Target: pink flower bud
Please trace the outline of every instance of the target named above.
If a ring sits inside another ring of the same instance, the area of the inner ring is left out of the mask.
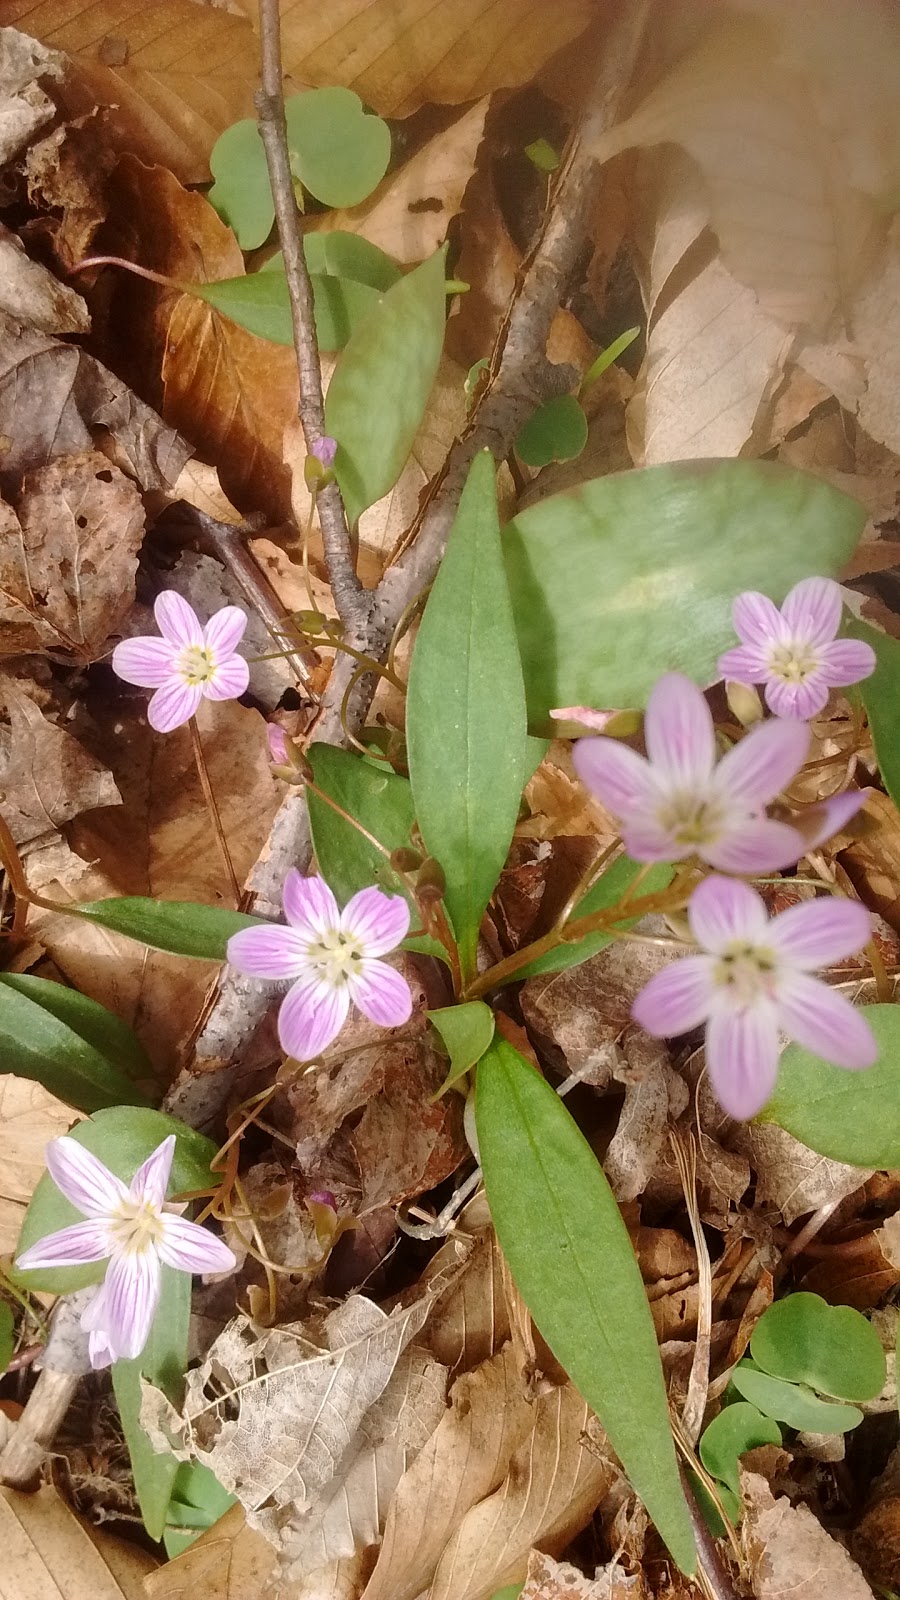
[[[270,722],[266,726],[266,734],[269,751],[272,760],[276,765],[285,766],[290,766],[290,757],[285,732],[278,724]]]
[[[329,436],[322,436],[312,447],[311,453],[324,467],[329,468],[333,465],[337,449],[337,441]]]

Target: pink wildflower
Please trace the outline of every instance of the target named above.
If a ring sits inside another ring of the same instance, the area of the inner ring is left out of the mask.
[[[295,869],[288,874],[283,887],[283,903],[288,925],[253,926],[234,934],[227,943],[228,959],[237,970],[249,976],[290,981],[292,985],[281,1005],[278,1020],[279,1039],[287,1055],[302,1062],[315,1058],[334,1041],[346,1020],[352,1002],[371,1021],[383,1027],[397,1027],[408,1020],[413,1006],[408,984],[399,972],[378,958],[392,950],[405,938],[410,922],[409,908],[404,898],[387,895],[374,886],[358,891],[341,911],[329,887],[320,876],[303,876]]]
[[[824,708],[831,688],[851,685],[871,675],[877,665],[873,649],[863,641],[837,638],[842,616],[842,599],[839,585],[828,578],[816,577],[801,581],[790,590],[780,611],[767,596],[750,590],[738,596],[732,608],[733,624],[742,644],[722,654],[717,667],[724,678],[747,685],[764,684],[767,705],[779,717],[804,719],[815,716]]]
[[[337,440],[324,434],[312,447],[311,453],[325,468],[332,468],[337,450]]]
[[[746,884],[714,875],[704,880],[693,893],[687,910],[691,931],[703,953],[677,960],[652,977],[635,999],[631,1014],[654,1037],[676,1036],[706,1023],[706,1059],[713,1089],[724,1110],[736,1118],[754,1117],[772,1095],[777,1075],[780,1032],[837,1066],[854,1069],[870,1067],[877,1057],[877,1045],[864,1015],[827,984],[808,974],[852,955],[864,946],[871,934],[870,916],[857,901],[824,898],[794,906],[769,920],[762,898]]]
[[[148,705],[148,721],[157,732],[168,732],[188,722],[196,712],[202,699],[225,700],[239,697],[248,688],[249,670],[246,660],[235,651],[247,625],[247,616],[239,607],[227,606],[217,611],[204,627],[191,606],[175,591],[163,591],[155,601],[154,612],[162,637],[142,636],[122,641],[113,651],[112,666],[117,675],[130,684],[156,689]]]

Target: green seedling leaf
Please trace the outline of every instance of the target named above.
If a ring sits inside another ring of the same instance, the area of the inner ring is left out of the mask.
[[[444,1081],[433,1098],[437,1099],[479,1061],[489,1046],[494,1034],[494,1017],[492,1011],[484,1002],[476,1000],[449,1007],[429,1010],[428,1018],[437,1030],[450,1056],[450,1068]]]
[[[311,90],[288,98],[284,104],[292,170],[295,176],[309,193],[328,207],[352,207],[367,199],[386,173],[391,153],[391,138],[389,126],[378,116],[365,112],[359,96],[347,88],[331,87]]]
[[[273,226],[274,210],[265,156],[256,120],[244,119],[227,128],[214,144],[210,157],[210,167],[215,181],[207,197],[219,215],[233,230],[242,249],[246,251],[255,249],[264,243]]]
[[[141,1164],[170,1133],[177,1135],[169,1193],[171,1197],[216,1187],[220,1179],[213,1174],[209,1165],[217,1150],[213,1142],[165,1113],[139,1107],[118,1107],[96,1113],[93,1117],[77,1124],[68,1135],[98,1156],[117,1175],[128,1183]],[[38,1183],[24,1219],[18,1246],[19,1253],[49,1234],[84,1219],[81,1214],[66,1200],[46,1172]],[[20,1286],[61,1294],[101,1281],[105,1272],[105,1262],[92,1265],[28,1271],[12,1270],[11,1277]]]
[[[520,662],[501,551],[493,458],[485,450],[472,464],[441,564],[422,617],[410,667],[407,697],[407,742],[410,779],[419,828],[428,852],[438,860],[446,877],[445,903],[457,936],[464,977],[473,973],[480,922],[505,862],[518,813],[527,761],[525,702]]]
[[[744,1453],[758,1446],[769,1444],[781,1445],[782,1439],[781,1431],[776,1421],[760,1412],[757,1408],[744,1400],[724,1407],[704,1431],[699,1443],[699,1453],[701,1461],[711,1475],[726,1484],[735,1496],[740,1496],[739,1459]]]
[[[422,420],[440,360],[445,326],[444,253],[442,249],[392,286],[355,329],[337,363],[325,402],[326,431],[338,441],[335,469],[351,524],[355,524],[361,513],[391,489],[401,473]]]
[[[777,1086],[759,1120],[778,1124],[817,1153],[852,1165],[889,1169],[900,1167],[900,1008],[889,1004],[867,1006],[864,1013],[879,1046],[879,1057],[870,1069],[850,1072],[826,1062],[797,1045],[790,1045],[781,1056]]]
[[[688,1475],[694,1495],[709,1529],[715,1538],[723,1538],[727,1536],[728,1531],[722,1515],[704,1481],[692,1470],[688,1469]],[[735,1526],[740,1521],[742,1506],[740,1496],[736,1494],[723,1483],[717,1483],[717,1492],[723,1508],[730,1522]]]
[[[166,1513],[164,1544],[169,1559],[174,1560],[203,1531],[220,1519],[235,1501],[235,1497],[226,1491],[212,1471],[204,1463],[193,1461],[179,1463]]]
[[[643,868],[626,855],[620,855],[602,874],[585,896],[576,905],[572,918],[578,918],[618,905]],[[515,972],[509,981],[517,981],[550,972],[566,970],[583,962],[612,942],[613,934],[598,932],[572,942],[560,945]],[[659,863],[650,867],[642,878],[637,894],[642,895],[660,892],[669,886],[675,871],[668,863]],[[633,926],[636,919],[626,917],[623,907],[623,920],[617,925],[625,930]]]
[[[187,286],[192,294],[212,305],[225,316],[257,336],[284,345],[293,345],[293,329],[288,288],[284,275],[274,271],[261,271],[250,275]],[[353,330],[370,312],[380,299],[380,291],[354,280],[311,274],[317,335],[320,348],[325,351],[339,350],[346,344]]]
[[[755,1364],[770,1375],[806,1384],[823,1395],[861,1403],[880,1395],[886,1380],[886,1363],[883,1348],[874,1328],[861,1313],[848,1306],[832,1306],[817,1294],[799,1291],[770,1306],[757,1323],[749,1346]]]
[[[303,245],[307,266],[311,274],[318,274],[341,278],[365,285],[384,293],[400,280],[402,273],[393,260],[381,249],[360,235],[337,230],[332,232],[309,232],[304,235]],[[272,270],[276,263],[283,272],[283,258],[280,252],[266,264],[266,270]]]
[[[642,707],[659,674],[676,669],[704,684],[714,678],[718,655],[734,641],[730,610],[735,595],[745,589],[761,590],[777,601],[803,576],[835,573],[854,549],[866,518],[862,506],[820,480],[775,462],[731,461],[679,463],[614,474],[527,508],[505,529],[503,545],[519,639],[533,732],[550,732],[549,709],[564,706]]]
[[[613,365],[639,335],[641,330],[638,325],[624,332],[596,357],[584,376],[579,393],[583,398],[609,367]]]
[[[846,627],[846,635],[869,643],[875,652],[877,663],[875,673],[857,686],[856,692],[860,695],[868,718],[875,750],[885,787],[895,804],[900,806],[900,642],[878,631],[864,622],[852,619]]]
[[[0,1301],[0,1374],[5,1372],[13,1355],[15,1344],[15,1321],[12,1309],[7,1301]]]
[[[188,1339],[191,1303],[191,1277],[163,1265],[159,1306],[147,1344],[138,1358],[114,1362],[112,1370],[113,1387],[128,1448],[143,1522],[150,1537],[158,1541],[163,1538],[171,1495],[181,1465],[174,1455],[156,1452],[140,1423],[141,1395],[141,1375],[164,1392],[174,1405],[180,1404],[188,1358]]]
[[[753,1362],[741,1361],[731,1374],[731,1385],[746,1399],[767,1416],[800,1431],[830,1434],[847,1432],[863,1421],[863,1413],[853,1406],[836,1404],[819,1399],[810,1388],[774,1377],[759,1370]]]
[[[216,961],[225,961],[227,940],[242,928],[258,924],[263,919],[226,909],[189,901],[170,901],[141,897],[114,897],[99,901],[80,904],[75,909],[79,915],[156,949],[175,954]]]
[[[563,395],[549,400],[542,404],[520,431],[515,442],[515,449],[521,460],[533,468],[542,468],[551,463],[572,460],[581,454],[587,442],[588,434],[587,418],[578,400],[573,395]]]
[[[149,1105],[148,1097],[135,1086],[128,1073],[153,1079],[152,1067],[139,1041],[128,1026],[96,1002],[63,985],[29,975],[0,973],[0,1069],[38,1082],[64,1102],[87,1114],[113,1105]]]
[[[478,1066],[476,1098],[477,1133],[491,1214],[512,1275],[544,1339],[602,1423],[630,1481],[682,1571],[691,1574],[696,1564],[694,1537],[679,1477],[656,1337],[639,1268],[619,1209],[594,1153],[556,1093],[516,1050],[497,1036]]]
[[[538,170],[545,173],[551,173],[557,170],[560,164],[560,156],[547,139],[541,137],[524,147],[524,153]]]

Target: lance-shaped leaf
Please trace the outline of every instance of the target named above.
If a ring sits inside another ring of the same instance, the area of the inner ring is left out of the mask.
[[[220,961],[225,959],[227,942],[232,934],[246,927],[258,924],[262,919],[250,915],[196,902],[159,900],[148,897],[112,897],[101,901],[83,903],[70,909],[73,913],[159,950],[175,954]]]
[[[106,1107],[131,1104],[148,1105],[148,1099],[126,1073],[152,1078],[152,1067],[137,1037],[125,1023],[93,1000],[61,984],[30,975],[0,973],[0,1070],[35,1080],[60,1099],[87,1114]]]

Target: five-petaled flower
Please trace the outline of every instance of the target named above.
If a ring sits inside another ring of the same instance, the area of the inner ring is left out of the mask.
[[[289,1056],[300,1061],[311,1060],[328,1047],[338,1035],[353,1003],[372,1023],[391,1028],[408,1021],[413,1003],[408,984],[400,973],[379,958],[395,948],[408,933],[411,912],[404,898],[387,895],[374,886],[361,889],[341,911],[330,889],[320,876],[305,877],[294,868],[285,879],[282,896],[287,925],[253,926],[234,934],[227,943],[228,960],[244,975],[292,981],[279,1010],[278,1028],[281,1045]]]
[[[746,883],[711,875],[695,889],[687,908],[691,932],[704,953],[682,957],[656,974],[638,994],[631,1012],[640,1025],[655,1037],[677,1036],[706,1022],[706,1060],[716,1098],[734,1118],[752,1118],[770,1098],[777,1076],[780,1032],[837,1066],[861,1070],[874,1064],[878,1046],[863,1013],[836,991],[809,973],[857,953],[871,937],[871,922],[865,908],[856,901],[823,898],[793,906],[770,920],[761,897]]]
[[[156,689],[148,705],[148,721],[157,732],[168,732],[188,722],[196,712],[202,699],[225,700],[239,697],[246,691],[249,679],[248,661],[235,652],[248,622],[245,611],[231,605],[218,610],[204,626],[191,606],[176,591],[163,591],[155,601],[154,612],[162,637],[142,636],[122,641],[113,651],[112,666],[117,675],[130,684]]]
[[[92,1264],[108,1260],[106,1276],[82,1315],[82,1325],[89,1334],[89,1354],[95,1369],[120,1359],[137,1357],[146,1345],[159,1301],[161,1264],[189,1273],[219,1273],[233,1270],[237,1262],[231,1250],[218,1238],[165,1205],[175,1146],[175,1135],[170,1135],[154,1150],[127,1185],[76,1139],[61,1136],[47,1146],[46,1161],[51,1177],[68,1201],[87,1219],[50,1234],[23,1252],[15,1264],[22,1269],[45,1269]]]
[[[801,581],[790,590],[780,611],[767,596],[750,590],[738,596],[732,608],[733,624],[742,643],[719,658],[718,669],[724,678],[747,685],[764,684],[766,703],[779,717],[804,719],[815,716],[825,707],[831,687],[845,687],[871,675],[876,665],[874,650],[864,641],[837,638],[843,608],[839,584],[821,576]]]

